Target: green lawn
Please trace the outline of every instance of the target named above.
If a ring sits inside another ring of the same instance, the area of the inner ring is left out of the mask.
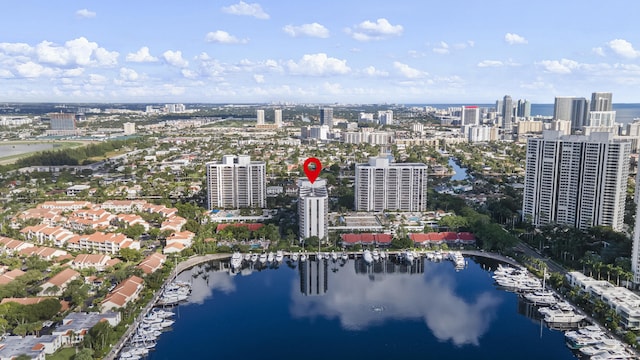
[[[76,352],[75,348],[62,348],[55,352],[54,354],[50,355],[46,355],[46,360],[71,360],[75,354]]]

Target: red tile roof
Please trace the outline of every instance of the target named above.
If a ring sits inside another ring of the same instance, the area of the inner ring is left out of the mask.
[[[217,233],[218,232],[224,229],[229,226],[242,227],[247,227],[249,231],[255,231],[259,229],[264,226],[264,224],[258,223],[234,223],[232,224],[219,224],[216,229]]]

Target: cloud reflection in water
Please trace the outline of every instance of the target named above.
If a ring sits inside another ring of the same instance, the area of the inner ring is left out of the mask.
[[[449,341],[458,346],[468,344],[479,345],[479,339],[487,331],[501,299],[486,292],[480,294],[470,304],[454,293],[455,277],[442,274],[433,275],[376,274],[373,282],[370,277],[357,274],[348,266],[336,273],[329,275],[328,290],[323,296],[305,296],[300,293],[299,280],[292,284],[291,304],[290,311],[294,318],[313,318],[317,317],[338,318],[345,329],[359,330],[376,325],[380,325],[391,319],[417,319],[422,318],[435,337],[442,341]]]

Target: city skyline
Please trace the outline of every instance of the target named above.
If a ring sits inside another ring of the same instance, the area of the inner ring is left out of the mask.
[[[520,13],[503,1],[476,3],[411,3],[405,5],[379,1],[365,2],[283,3],[275,1],[239,1],[179,3],[158,4],[150,1],[129,2],[44,4],[35,7],[11,0],[3,4],[6,12],[12,14],[0,26],[4,35],[0,41],[0,97],[5,101],[28,102],[161,102],[252,103],[256,102],[379,103],[491,103],[507,94],[536,103],[551,103],[555,96],[585,96],[593,91],[614,92],[618,103],[637,103],[635,88],[640,81],[640,39],[636,31],[620,24],[633,23],[639,4],[613,0],[595,11],[593,6],[573,6],[569,3],[537,4]],[[542,23],[566,23],[567,19],[581,19],[560,31]],[[460,20],[462,6],[467,16]]]

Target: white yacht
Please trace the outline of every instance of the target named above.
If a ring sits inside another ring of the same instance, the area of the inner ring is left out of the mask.
[[[267,255],[267,262],[269,262],[269,263],[273,262],[275,257],[273,252],[269,252]]]
[[[267,262],[267,254],[263,253],[259,255],[259,261],[264,264]]]
[[[411,264],[414,260],[414,252],[410,250],[406,250],[403,254],[403,257],[405,261]]]
[[[373,262],[373,258],[371,252],[368,250],[364,250],[363,255],[363,260],[364,260],[366,264],[370,264]]]
[[[249,253],[245,253],[243,257],[244,261],[250,261],[251,254]]]
[[[323,259],[323,254],[320,252],[319,251],[316,255],[316,259],[319,261]]]
[[[235,269],[239,268],[242,264],[242,254],[238,252],[234,252],[231,258],[230,264],[233,269]]]
[[[605,339],[598,344],[590,346],[585,346],[579,350],[581,354],[592,357],[592,356],[606,353],[611,352],[623,351],[624,347],[620,341],[613,339]]]
[[[341,255],[341,259],[344,261],[347,261],[348,259],[348,254],[345,252],[344,251]]]
[[[373,250],[372,255],[373,261],[377,261],[376,262],[380,260],[380,254],[378,250],[379,249],[374,249],[374,252]]]
[[[294,262],[298,261],[299,255],[298,253],[293,253],[290,255],[291,261],[295,261]]]
[[[332,251],[330,255],[331,258],[334,262],[337,261],[338,257],[338,254],[334,251]]]
[[[578,314],[573,311],[565,311],[557,309],[551,309],[545,314],[544,318],[545,322],[552,324],[570,324],[577,323],[585,319],[586,316]]]
[[[536,292],[528,293],[524,294],[523,297],[530,302],[534,303],[536,305],[547,306],[556,304],[558,301],[555,296],[553,292],[549,291],[534,291]]]
[[[275,257],[275,261],[279,263],[283,262],[284,254],[282,250],[278,250],[276,253]]]
[[[258,258],[258,255],[254,253],[252,255],[251,253],[250,261],[254,263],[257,262]]]
[[[384,260],[385,259],[387,258],[387,254],[386,251],[382,250],[380,252],[380,258]]]
[[[306,253],[301,253],[299,257],[300,261],[301,262],[305,262],[307,260],[307,256]]]

